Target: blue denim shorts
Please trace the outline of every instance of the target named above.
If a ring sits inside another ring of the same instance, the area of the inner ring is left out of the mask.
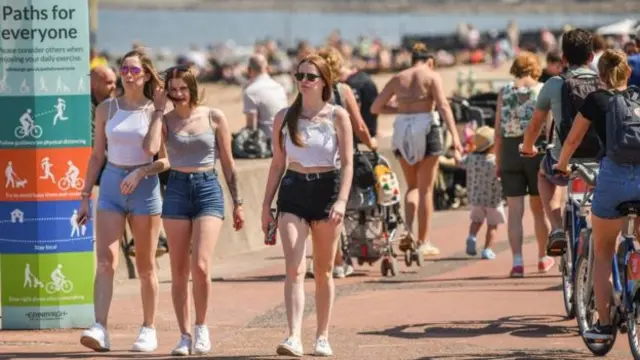
[[[193,220],[203,216],[213,216],[224,220],[224,199],[223,192],[215,171],[196,173],[186,173],[173,170],[169,170],[168,183],[167,183],[162,211],[162,217],[169,219],[178,219]]]
[[[131,173],[134,169],[125,169],[117,167],[110,163],[107,163],[101,175],[98,199],[98,210],[105,211],[115,212],[123,214],[140,215],[157,215],[161,213],[162,209],[162,200],[159,181],[157,175],[142,178],[131,194],[127,195],[122,194],[120,188],[121,183],[127,175]]]
[[[601,218],[608,219],[616,219],[623,216],[616,208],[620,203],[628,201],[636,201],[640,200],[640,165],[623,165],[617,164],[605,156],[601,161],[592,203],[592,210],[593,214]]]

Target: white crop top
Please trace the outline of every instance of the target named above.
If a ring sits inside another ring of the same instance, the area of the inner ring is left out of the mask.
[[[335,106],[333,106],[329,116],[313,121],[299,117],[298,126],[298,130],[303,146],[299,147],[292,142],[286,124],[283,129],[283,134],[285,137],[285,150],[290,162],[296,162],[300,164],[304,167],[339,167],[339,158],[337,132],[335,126]]]
[[[109,115],[105,127],[105,133],[107,141],[107,160],[117,165],[128,166],[135,166],[149,163],[153,161],[153,157],[148,155],[143,149],[142,145],[144,138],[149,130],[150,119],[146,110],[151,104],[151,101],[141,109],[132,111],[120,109],[118,103],[118,99],[111,99],[109,105]],[[116,111],[111,117],[113,104],[115,104]]]

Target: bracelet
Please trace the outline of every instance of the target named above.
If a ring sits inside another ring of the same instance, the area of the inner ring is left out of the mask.
[[[81,198],[84,199],[90,199],[91,197],[91,193],[89,192],[81,192]]]

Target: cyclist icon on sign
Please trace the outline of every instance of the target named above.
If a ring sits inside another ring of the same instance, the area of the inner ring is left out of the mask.
[[[16,127],[14,131],[14,134],[17,139],[24,139],[27,135],[37,139],[42,136],[42,130],[41,126],[35,124],[35,122],[33,118],[31,109],[27,109],[23,115],[19,118],[20,126]]]
[[[72,162],[73,161],[68,161],[68,165],[69,167],[67,171],[62,178],[58,181],[58,186],[61,191],[66,191],[72,188],[78,190],[83,189],[84,185],[84,180],[79,177],[80,171]]]
[[[65,293],[71,292],[73,288],[73,283],[65,278],[67,277],[62,273],[62,264],[58,264],[56,268],[51,274],[50,277],[52,281],[47,283],[45,287],[46,292],[50,294],[61,291]]]

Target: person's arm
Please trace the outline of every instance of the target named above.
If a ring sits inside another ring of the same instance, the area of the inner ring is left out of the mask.
[[[503,142],[502,144],[501,125],[501,118],[503,98],[503,93],[501,90],[498,95],[496,111],[494,125],[494,138],[496,161],[496,171],[500,177],[501,158]]]
[[[343,108],[337,108],[335,114],[335,125],[337,133],[341,166],[340,181],[340,187],[338,197],[338,201],[343,201],[345,205],[348,200],[352,182],[353,174],[353,133],[348,113]]]
[[[543,86],[536,101],[536,108],[532,116],[532,118],[525,131],[522,146],[522,154],[532,154],[536,153],[535,144],[540,135],[543,126],[547,120],[551,109],[551,105],[552,89],[557,86],[562,86],[562,83],[558,84],[558,81],[562,82],[562,78],[551,78]],[[555,119],[555,121],[559,121],[562,119]],[[554,129],[550,129],[552,132]]]
[[[166,110],[167,100],[166,94],[163,88],[157,88],[154,93],[154,107],[148,132],[143,140],[142,148],[150,156],[157,154],[160,149],[162,141],[162,130],[164,123],[164,114]]]
[[[431,85],[431,90],[436,102],[437,107],[444,116],[444,120],[452,136],[452,140],[455,150],[460,154],[462,154],[463,150],[457,129],[455,123],[455,121],[451,107],[447,98],[442,84],[442,80],[440,74],[433,72],[433,81]]]
[[[145,176],[149,176],[161,173],[169,169],[170,166],[166,152],[166,148],[164,142],[161,142],[160,147],[158,153],[158,159],[152,163],[148,165],[139,168]]]
[[[107,120],[109,108],[111,101],[104,101],[96,107],[95,118],[95,128],[93,148],[89,159],[85,182],[85,186],[81,193],[83,200],[91,198],[92,191],[106,158],[105,154],[107,143],[105,131],[105,125]]]
[[[345,102],[345,108],[350,116],[350,120],[353,132],[359,140],[372,150],[375,151],[378,145],[373,140],[363,119],[352,89],[348,86],[343,86],[342,92]]]
[[[372,105],[370,110],[372,114],[393,114],[397,112],[397,107],[390,104],[390,100],[391,100],[395,93],[395,86],[396,78],[394,77],[387,83],[383,89],[376,98]]]
[[[273,156],[270,164],[264,198],[263,201],[263,210],[270,211],[272,204],[283,174],[286,168],[286,152],[283,147],[280,146],[282,133],[281,130],[283,126],[284,119],[287,109],[286,107],[277,113],[274,119],[273,132],[272,136],[273,142]]]
[[[245,115],[246,123],[246,127],[250,129],[256,129],[258,126],[258,105],[251,95],[250,96],[246,90],[243,93],[243,112]]]
[[[239,196],[238,183],[238,178],[234,160],[232,155],[231,144],[231,135],[225,115],[219,109],[211,109],[211,119],[216,125],[216,141],[218,145],[221,166],[229,191],[234,207],[241,205],[241,200]]]
[[[558,169],[564,172],[568,172],[568,165],[571,158],[580,144],[582,140],[588,131],[592,122],[581,113],[578,113],[575,119],[562,147],[556,167]]]

